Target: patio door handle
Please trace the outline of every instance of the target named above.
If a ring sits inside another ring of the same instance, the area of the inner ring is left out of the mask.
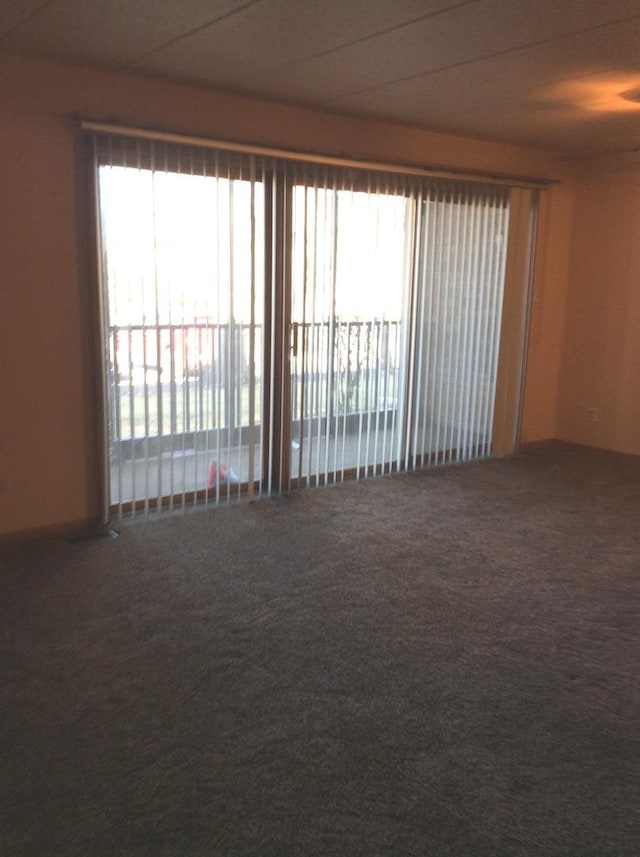
[[[298,353],[298,333],[299,323],[293,322],[291,325],[291,352],[293,357],[297,357]]]

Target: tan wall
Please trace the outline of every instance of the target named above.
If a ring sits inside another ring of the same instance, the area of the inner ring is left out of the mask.
[[[540,264],[537,270],[523,437],[527,441],[556,435],[556,412],[571,210],[571,177],[561,161],[541,152],[283,106],[141,78],[4,56],[0,60],[0,185],[3,224],[0,230],[1,299],[0,378],[0,534],[63,526],[95,517],[99,508],[99,481],[96,477],[95,409],[91,391],[92,297],[89,175],[76,116],[249,142],[368,158],[565,179],[564,185],[549,192],[540,231]]]
[[[564,354],[559,395],[558,436],[572,441],[633,454],[640,454],[640,154],[592,162],[580,172],[577,188],[569,290],[569,306],[564,337]],[[590,408],[597,409],[597,421],[590,418]]]
[[[567,305],[566,286],[569,273],[569,252],[573,211],[573,183],[565,181],[540,196],[537,239],[535,249],[534,276],[530,312],[530,321],[521,433],[522,443],[557,437],[558,389],[563,351]]]

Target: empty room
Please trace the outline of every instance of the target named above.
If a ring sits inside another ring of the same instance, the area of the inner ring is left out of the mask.
[[[0,4],[0,855],[398,855],[630,857],[640,848],[640,0],[187,0],[25,0]]]

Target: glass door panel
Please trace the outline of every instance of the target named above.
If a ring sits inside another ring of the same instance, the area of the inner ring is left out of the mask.
[[[211,175],[192,157],[170,170],[152,150],[138,163],[103,163],[98,171],[101,230],[103,291],[106,305],[109,378],[108,411],[111,503],[122,513],[163,505],[182,505],[195,499],[216,500],[259,487],[262,470],[262,379],[264,280],[264,186],[248,165],[245,173],[220,161]]]
[[[319,483],[392,471],[400,458],[403,425],[408,286],[411,269],[412,200],[383,187],[347,188],[325,176],[324,183],[294,183],[292,190],[291,347],[291,478],[294,483]]]

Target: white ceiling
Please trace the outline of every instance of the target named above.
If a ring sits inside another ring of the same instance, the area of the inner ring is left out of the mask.
[[[364,116],[373,116],[425,128],[587,154],[640,148],[640,103],[628,99],[637,90],[640,98],[640,0],[20,0],[0,0],[0,50],[142,72],[174,80],[193,82],[291,103]]]

